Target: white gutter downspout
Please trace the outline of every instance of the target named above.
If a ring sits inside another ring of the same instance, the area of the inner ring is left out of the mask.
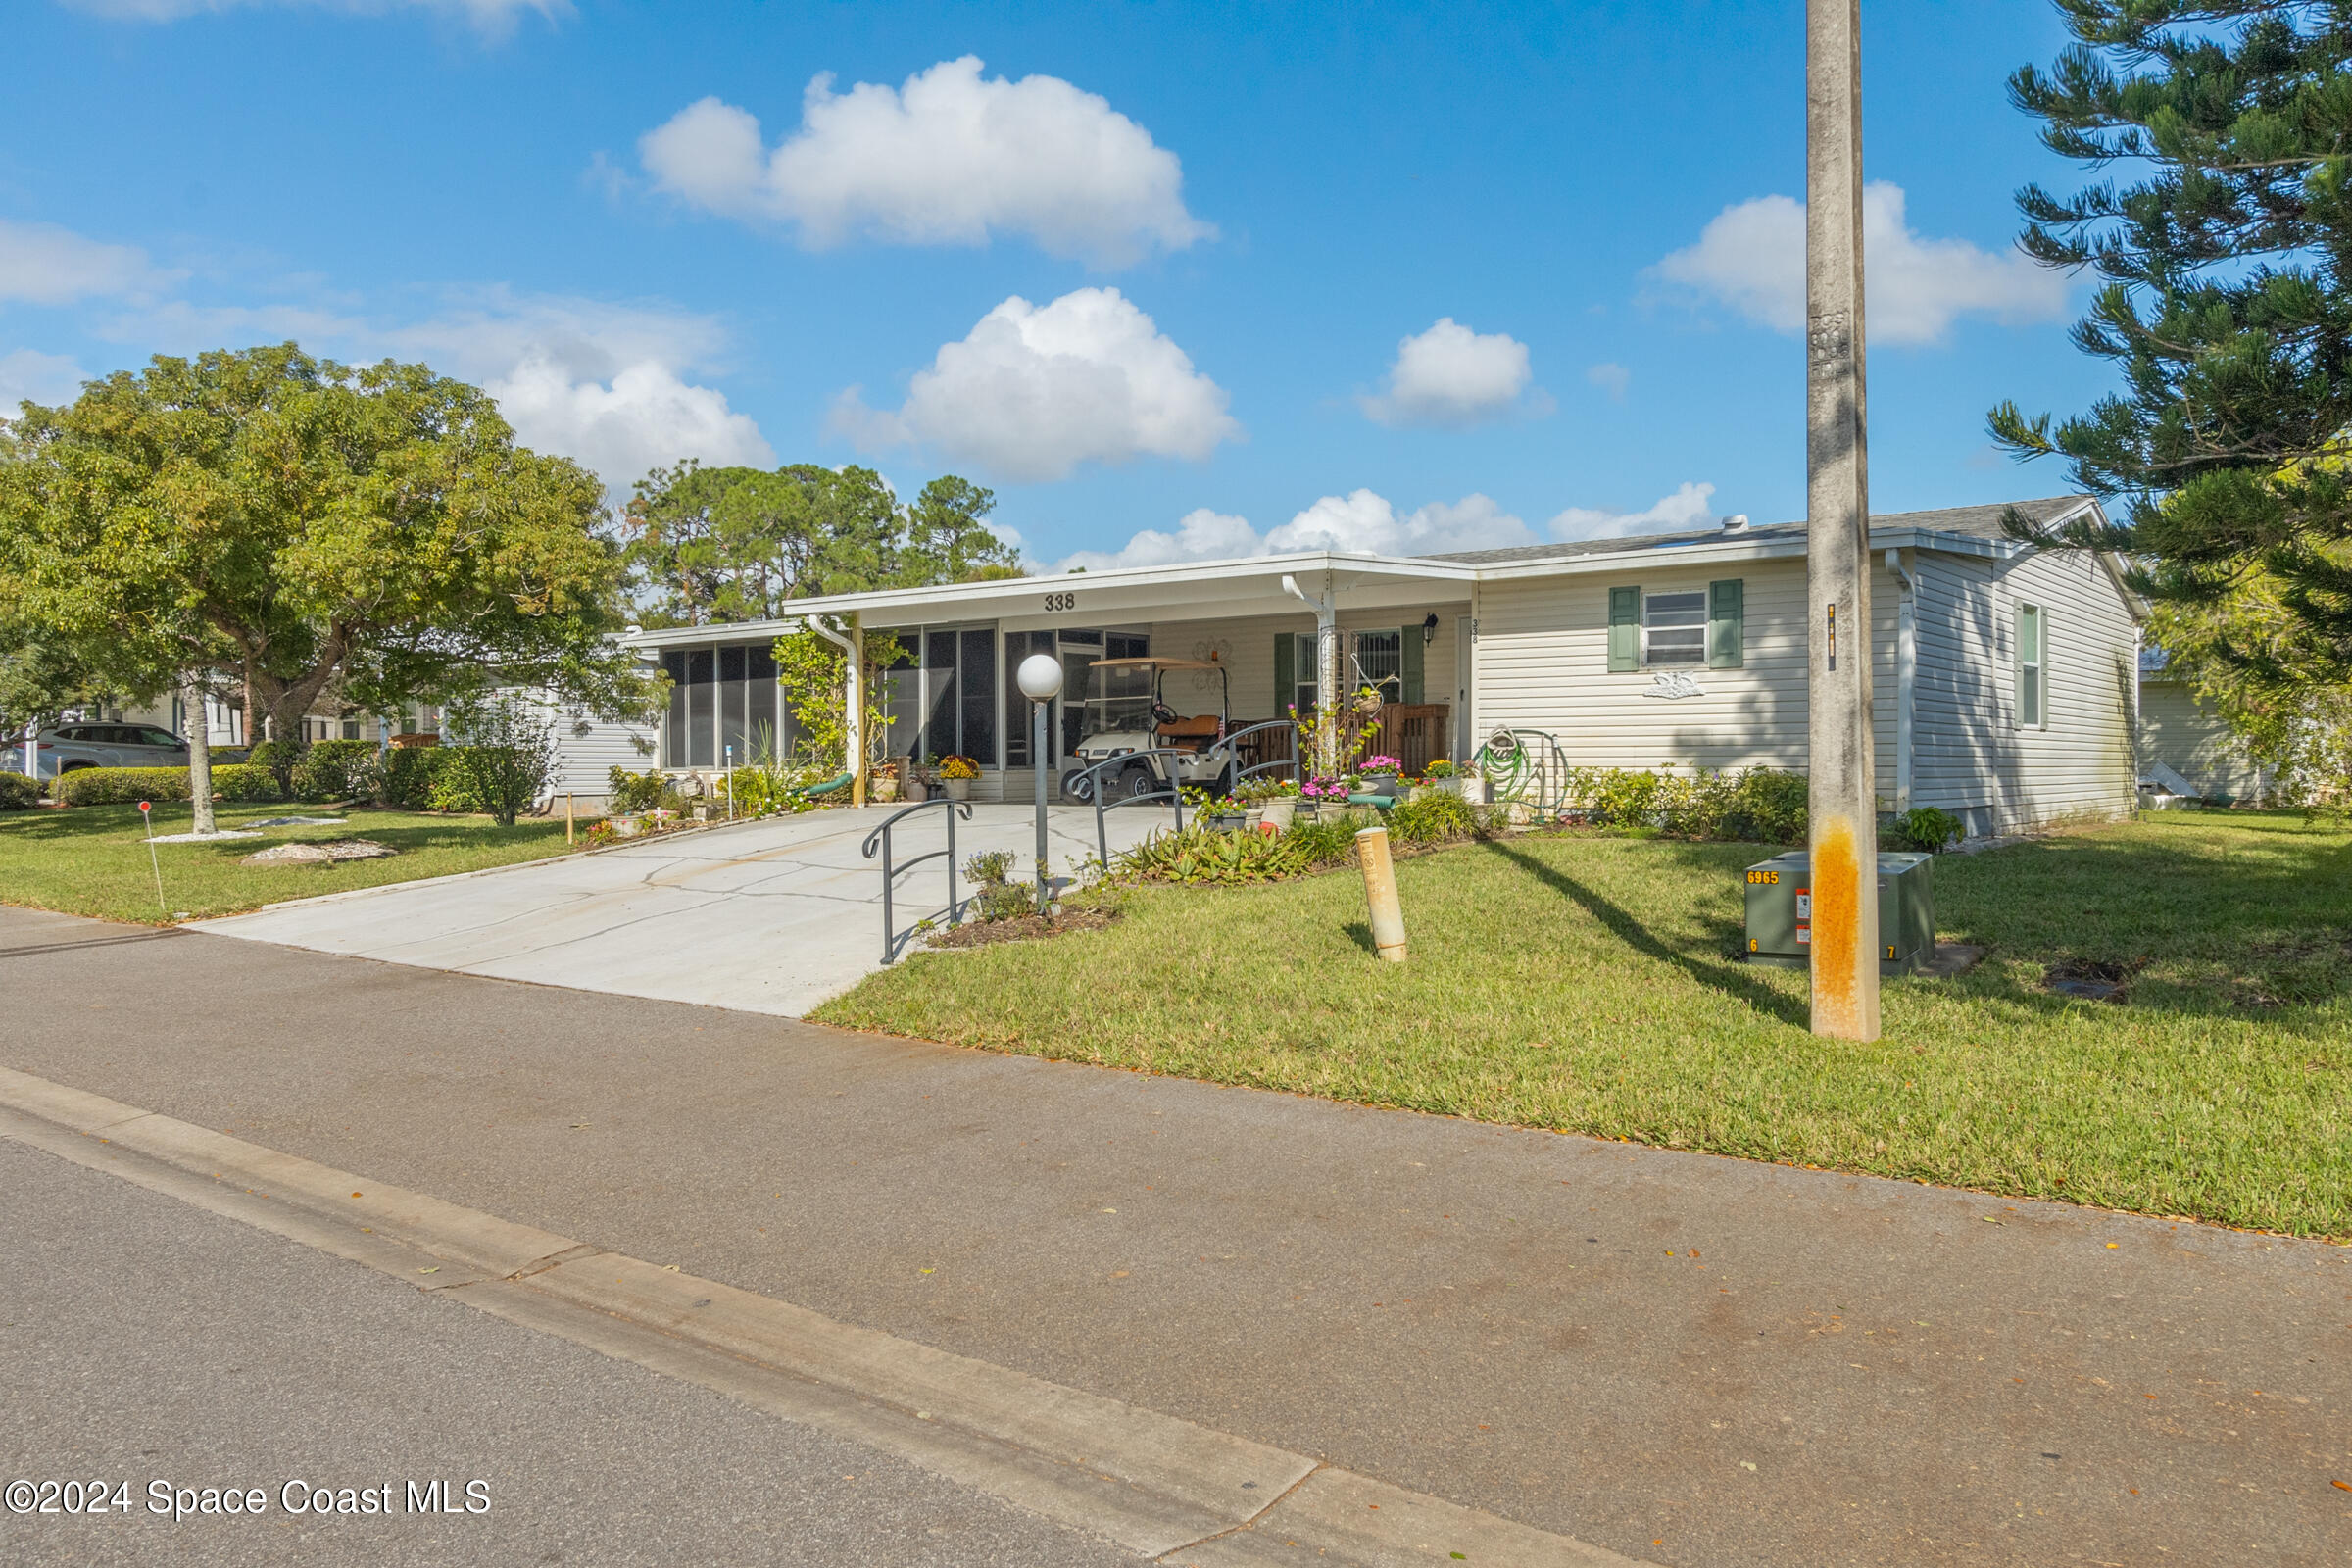
[[[862,723],[865,702],[862,673],[862,612],[852,613],[850,631],[847,636],[828,625],[822,617],[810,615],[806,624],[846,653],[845,768],[851,773],[852,806],[862,807],[865,803],[866,776]]]
[[[1311,599],[1300,587],[1295,576],[1287,574],[1280,579],[1283,590],[1315,610],[1317,620],[1317,665],[1316,678],[1318,718],[1324,720],[1318,744],[1317,770],[1326,776],[1337,771],[1338,729],[1328,721],[1340,699],[1340,665],[1335,584],[1330,571],[1325,571],[1320,595]]]
[[[1898,581],[1896,644],[1896,768],[1895,810],[1899,815],[1912,809],[1914,770],[1914,715],[1917,663],[1917,579],[1903,559],[1903,552],[1889,548],[1886,553],[1886,565]]]

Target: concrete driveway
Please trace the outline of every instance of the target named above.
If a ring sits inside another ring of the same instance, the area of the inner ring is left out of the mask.
[[[880,966],[883,917],[880,862],[862,858],[862,841],[898,808],[870,807],[768,819],[623,846],[605,853],[306,900],[191,926],[215,934],[473,974],[796,1017]],[[1017,878],[1033,875],[1034,808],[979,805],[956,827],[957,868],[975,851],[1014,851]],[[1064,877],[1098,853],[1092,808],[1050,808],[1050,869]],[[942,911],[946,899],[946,865],[936,858],[895,877],[893,919],[900,929]],[[945,847],[945,812],[931,811],[906,822],[893,835],[893,858],[900,861]],[[1165,808],[1137,806],[1107,817],[1113,854],[1171,822]]]

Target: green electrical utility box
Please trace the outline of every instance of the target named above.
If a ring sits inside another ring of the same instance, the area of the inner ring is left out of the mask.
[[[1746,903],[1745,955],[1749,961],[1795,966],[1809,963],[1811,898],[1808,851],[1793,851],[1748,867],[1744,873]],[[1883,853],[1877,858],[1882,975],[1907,973],[1933,955],[1935,931],[1931,856],[1917,853]]]

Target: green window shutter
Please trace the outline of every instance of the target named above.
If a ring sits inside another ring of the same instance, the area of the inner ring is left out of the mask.
[[[1276,717],[1287,717],[1291,707],[1296,700],[1297,670],[1295,653],[1296,641],[1294,633],[1278,632],[1275,636],[1274,659],[1275,703],[1273,712]]]
[[[1400,634],[1400,666],[1402,702],[1410,706],[1425,702],[1425,652],[1422,636],[1422,627],[1416,623],[1409,623],[1402,627]]]
[[[1613,672],[1638,670],[1640,664],[1641,594],[1639,587],[1612,587],[1609,591],[1608,670]]]
[[[1715,669],[1732,669],[1743,666],[1743,579],[1730,579],[1710,582],[1707,644],[1708,666]]]

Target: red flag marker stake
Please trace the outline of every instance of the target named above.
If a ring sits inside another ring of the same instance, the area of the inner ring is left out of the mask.
[[[157,854],[152,829],[151,802],[142,800],[138,804],[146,833],[157,889],[160,909],[168,915],[170,911],[164,894],[160,873],[160,860]]]

